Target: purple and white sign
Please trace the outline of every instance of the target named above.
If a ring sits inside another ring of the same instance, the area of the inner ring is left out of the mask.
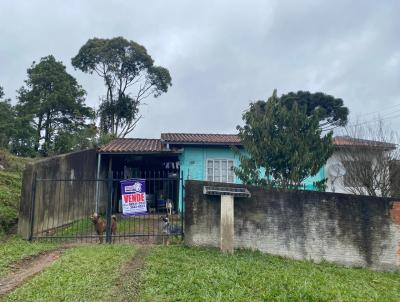
[[[145,179],[129,179],[121,181],[122,209],[124,216],[130,216],[143,215],[147,213],[146,197],[145,184]]]

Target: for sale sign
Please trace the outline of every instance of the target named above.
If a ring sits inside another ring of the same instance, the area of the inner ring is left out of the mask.
[[[129,179],[121,181],[121,185],[122,205],[123,215],[127,216],[131,216],[142,215],[147,213],[146,199],[145,186],[145,179]]]

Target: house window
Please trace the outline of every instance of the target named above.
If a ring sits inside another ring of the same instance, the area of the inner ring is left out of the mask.
[[[207,181],[220,182],[233,183],[234,181],[233,160],[221,159],[210,159],[208,160],[207,161]]]

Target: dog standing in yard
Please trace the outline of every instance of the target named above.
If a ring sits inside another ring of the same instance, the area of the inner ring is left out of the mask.
[[[93,213],[90,217],[90,218],[93,223],[95,227],[95,230],[98,235],[100,243],[100,244],[103,243],[103,234],[106,230],[107,224],[98,214],[99,213]],[[117,225],[117,220],[115,215],[112,215],[111,233],[114,235],[116,235]]]
[[[162,240],[163,245],[169,245],[169,242],[170,228],[168,215],[164,216],[161,216],[162,222],[163,220],[162,235]]]
[[[172,212],[173,204],[171,199],[167,199],[166,204],[167,216],[170,215],[172,215]]]
[[[163,222],[162,233],[163,245],[169,245],[169,239],[170,235],[178,235],[180,232],[180,230],[178,226],[173,224],[172,225],[170,224],[168,214],[165,216],[161,216],[161,218]]]

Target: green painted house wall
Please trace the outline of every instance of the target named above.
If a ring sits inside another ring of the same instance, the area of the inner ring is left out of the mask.
[[[180,157],[180,167],[183,172],[183,178],[193,180],[206,180],[206,164],[208,159],[226,159],[233,160],[235,166],[239,166],[239,158],[235,155],[233,150],[229,147],[200,146],[198,147],[185,147],[183,152]],[[234,183],[240,183],[240,181],[236,176]]]
[[[184,147],[183,151],[179,158],[180,162],[180,169],[184,180],[206,180],[206,169],[207,159],[230,159],[234,160],[234,165],[237,166],[239,165],[239,158],[235,155],[233,151],[230,147],[222,146],[207,146],[205,145],[203,146]],[[183,206],[182,198],[184,194],[180,194],[179,197],[180,198],[179,202],[180,208],[182,204]],[[234,183],[240,183],[240,180],[235,176]]]
[[[240,163],[239,158],[230,146],[217,146],[203,145],[201,146],[185,146],[179,159],[181,172],[183,176],[183,180],[206,180],[207,159],[226,159],[234,161],[234,166],[238,167]],[[324,167],[322,167],[319,172],[315,175],[307,178],[304,182],[305,189],[310,190],[316,190],[314,183],[325,178]],[[240,179],[235,176],[234,179],[234,183],[241,183]],[[182,205],[182,194],[180,194],[180,200],[179,205]]]

